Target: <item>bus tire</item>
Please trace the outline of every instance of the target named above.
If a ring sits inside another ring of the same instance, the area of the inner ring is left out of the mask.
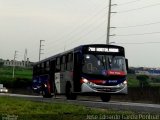
[[[67,83],[66,86],[66,91],[65,89],[66,93],[66,98],[69,100],[76,100],[77,96],[77,95],[72,92],[71,88],[71,84],[69,83]]]
[[[103,102],[109,102],[111,98],[111,95],[109,94],[101,94],[100,97]]]
[[[43,98],[52,98],[54,96],[52,95],[48,93],[48,95],[43,89],[42,94]]]

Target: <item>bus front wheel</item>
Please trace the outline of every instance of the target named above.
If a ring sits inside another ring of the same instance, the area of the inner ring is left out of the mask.
[[[109,102],[111,98],[111,95],[109,94],[101,94],[100,97],[103,102]]]

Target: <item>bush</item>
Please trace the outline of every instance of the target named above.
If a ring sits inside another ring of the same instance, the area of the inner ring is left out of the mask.
[[[153,77],[151,78],[152,82],[159,83],[160,83],[160,77]]]
[[[12,88],[25,88],[32,85],[32,80],[31,79],[23,78],[16,78],[17,79],[13,80],[13,83]]]
[[[13,82],[12,78],[8,77],[0,77],[0,84],[3,84],[5,87],[10,88],[12,87]]]
[[[141,88],[150,86],[149,83],[149,76],[145,75],[139,75],[136,77],[139,81],[139,85]]]

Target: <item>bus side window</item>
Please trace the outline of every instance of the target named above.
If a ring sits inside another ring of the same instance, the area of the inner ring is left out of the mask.
[[[45,70],[48,72],[50,69],[50,62],[48,61],[47,60]]]
[[[55,72],[56,68],[55,69],[56,65],[56,60],[54,59],[55,60],[51,60],[50,63],[50,68],[49,69],[53,72]]]
[[[44,74],[44,63],[41,63],[41,74]]]
[[[40,64],[38,64],[37,67],[37,75],[41,74],[40,73]]]
[[[60,72],[60,58],[57,58],[56,61],[56,72]]]
[[[65,71],[66,69],[66,56],[62,56],[61,61],[61,71]]]
[[[48,74],[50,69],[49,68],[49,63],[50,65],[49,61],[45,61],[47,62],[42,63],[42,73],[44,74]]]
[[[37,75],[38,69],[37,70],[37,66],[36,64],[33,68],[33,75]]]
[[[68,53],[67,62],[67,70],[69,71],[73,69],[73,54],[71,52],[69,55]]]

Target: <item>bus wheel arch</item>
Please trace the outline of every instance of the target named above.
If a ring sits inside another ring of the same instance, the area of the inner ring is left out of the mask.
[[[52,95],[51,94],[51,93],[45,90],[47,89],[43,83],[41,88],[43,89],[41,90],[43,98],[52,98],[54,96]]]

